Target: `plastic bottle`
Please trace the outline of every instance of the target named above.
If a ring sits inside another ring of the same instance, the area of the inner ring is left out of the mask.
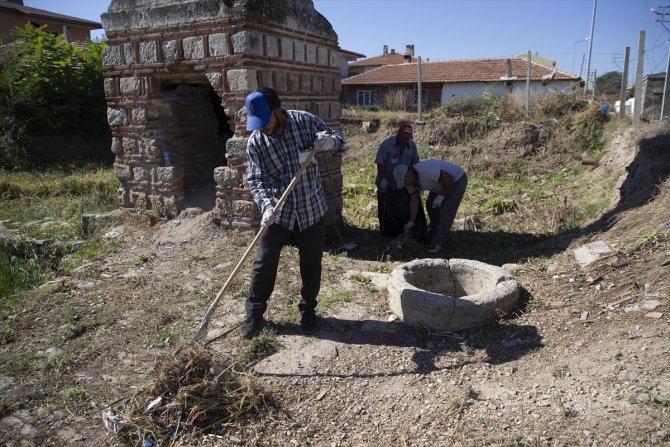
[[[169,154],[166,150],[163,154],[164,166],[167,167],[172,166]]]

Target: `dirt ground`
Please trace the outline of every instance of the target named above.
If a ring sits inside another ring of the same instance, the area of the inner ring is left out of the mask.
[[[535,241],[515,255],[493,257],[489,252],[467,250],[484,232],[457,231],[457,248],[444,257],[515,263],[509,267],[524,288],[523,301],[512,314],[489,326],[442,334],[406,326],[391,317],[386,300],[386,280],[392,268],[421,254],[413,241],[383,238],[372,232],[350,230],[343,235],[361,245],[348,253],[326,253],[321,296],[335,303],[321,310],[321,328],[310,338],[299,335],[296,306],[299,287],[296,249],[290,248],[283,254],[280,275],[267,315],[280,347],[276,353],[256,360],[250,368],[255,382],[275,403],[214,435],[158,445],[263,446],[670,446],[670,242],[670,183],[667,166],[659,169],[659,155],[668,158],[668,128],[651,126],[623,131],[590,175],[597,185],[598,178],[617,178],[622,193],[606,214],[576,233]],[[100,409],[151,382],[154,362],[168,358],[193,334],[203,314],[250,241],[251,235],[226,233],[212,223],[206,214],[193,213],[150,226],[131,218],[103,231],[119,244],[114,253],[44,285],[11,318],[12,340],[0,346],[1,444],[6,446],[59,445],[124,445],[102,426]],[[249,269],[247,264],[222,301],[210,325],[209,337],[221,335],[241,322]],[[573,249],[596,240],[608,243],[613,252],[585,269],[574,262]],[[208,345],[214,351],[232,359],[248,348],[235,330]]]

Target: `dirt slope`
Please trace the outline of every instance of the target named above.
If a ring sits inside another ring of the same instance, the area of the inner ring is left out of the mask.
[[[215,436],[180,442],[173,445],[331,446],[670,446],[670,248],[667,235],[670,218],[670,191],[667,125],[627,129],[611,146],[598,168],[590,172],[594,184],[619,176],[622,194],[607,213],[568,242],[555,242],[564,249],[550,258],[521,264],[514,274],[527,291],[524,305],[498,324],[447,334],[433,334],[389,320],[384,276],[393,265],[370,259],[384,259],[384,253],[413,253],[405,240],[360,239],[361,247],[347,255],[329,253],[325,259],[321,298],[336,303],[323,311],[323,327],[312,337],[298,336],[295,308],[299,286],[295,249],[287,249],[283,256],[280,277],[267,315],[281,347],[278,352],[255,363],[252,368],[258,385],[278,404]],[[193,333],[200,318],[251,239],[249,235],[225,234],[202,214],[148,227],[129,218],[108,234],[119,240],[119,248],[111,255],[42,287],[12,318],[13,339],[0,347],[1,444],[11,446],[48,445],[118,445],[122,443],[102,427],[99,409],[154,379],[149,373],[156,359],[169,357]],[[241,320],[249,268],[244,269],[221,304],[210,327],[210,337],[220,334]],[[614,250],[612,255],[587,269],[577,267],[571,249],[591,241],[606,241]],[[212,349],[231,358],[248,348],[234,332],[210,345]]]

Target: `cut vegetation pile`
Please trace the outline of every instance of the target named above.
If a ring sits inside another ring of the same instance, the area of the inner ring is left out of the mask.
[[[201,436],[223,434],[228,426],[238,424],[252,413],[260,412],[267,402],[264,395],[255,385],[252,377],[235,363],[212,351],[196,345],[191,349],[183,351],[173,358],[160,359],[150,375],[153,379],[153,383],[139,391],[118,408],[110,407],[103,410],[103,417],[109,430],[115,432],[120,439],[133,445],[144,446],[146,442],[159,444],[164,441],[174,443],[178,441],[193,440]]]

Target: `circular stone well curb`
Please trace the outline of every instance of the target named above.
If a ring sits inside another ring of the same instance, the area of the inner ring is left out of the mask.
[[[520,295],[520,284],[508,273],[499,267],[467,259],[418,259],[398,266],[392,271],[388,285],[388,298],[391,311],[408,325],[427,328],[433,331],[454,331],[486,324],[497,319],[508,312],[518,302]]]

